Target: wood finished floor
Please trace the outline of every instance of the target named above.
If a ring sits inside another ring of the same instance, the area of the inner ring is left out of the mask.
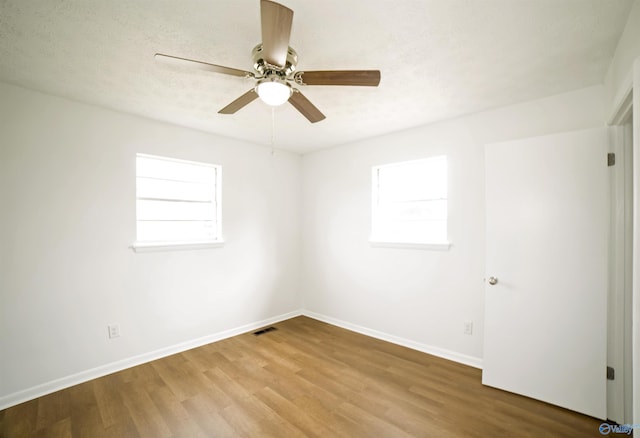
[[[526,398],[480,385],[482,371],[361,335],[304,317],[299,317],[273,325],[278,329],[258,336],[248,333],[158,360],[100,378],[0,411],[0,437],[223,437],[227,436],[268,437],[318,436],[323,437],[579,437],[600,436],[598,420]]]

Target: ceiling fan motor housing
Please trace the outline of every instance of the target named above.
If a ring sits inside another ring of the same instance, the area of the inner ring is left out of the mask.
[[[287,55],[285,65],[283,66],[272,65],[265,61],[263,53],[263,46],[262,43],[254,47],[252,51],[253,67],[260,77],[267,77],[275,74],[281,77],[283,80],[290,76],[295,71],[298,61],[298,56],[295,50],[290,47],[288,47]]]

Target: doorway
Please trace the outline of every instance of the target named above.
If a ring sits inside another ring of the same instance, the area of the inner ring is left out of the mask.
[[[607,351],[607,363],[610,368],[607,383],[607,407],[608,419],[621,424],[633,424],[633,393],[632,358],[633,345],[632,334],[632,313],[633,231],[633,147],[632,113],[630,105],[624,115],[611,128],[611,139],[612,151],[615,155],[615,171],[611,173],[611,225],[609,293],[608,298]]]

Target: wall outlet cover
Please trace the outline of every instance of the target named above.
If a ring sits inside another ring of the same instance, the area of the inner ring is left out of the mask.
[[[110,339],[116,338],[120,336],[120,328],[118,324],[112,324],[108,325],[108,334]]]

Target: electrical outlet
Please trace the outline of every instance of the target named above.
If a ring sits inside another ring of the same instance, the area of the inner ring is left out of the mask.
[[[473,333],[473,322],[465,322],[464,325],[464,334],[467,335],[472,335]]]
[[[109,325],[108,326],[108,334],[110,339],[120,337],[120,328],[118,324],[111,324]]]

